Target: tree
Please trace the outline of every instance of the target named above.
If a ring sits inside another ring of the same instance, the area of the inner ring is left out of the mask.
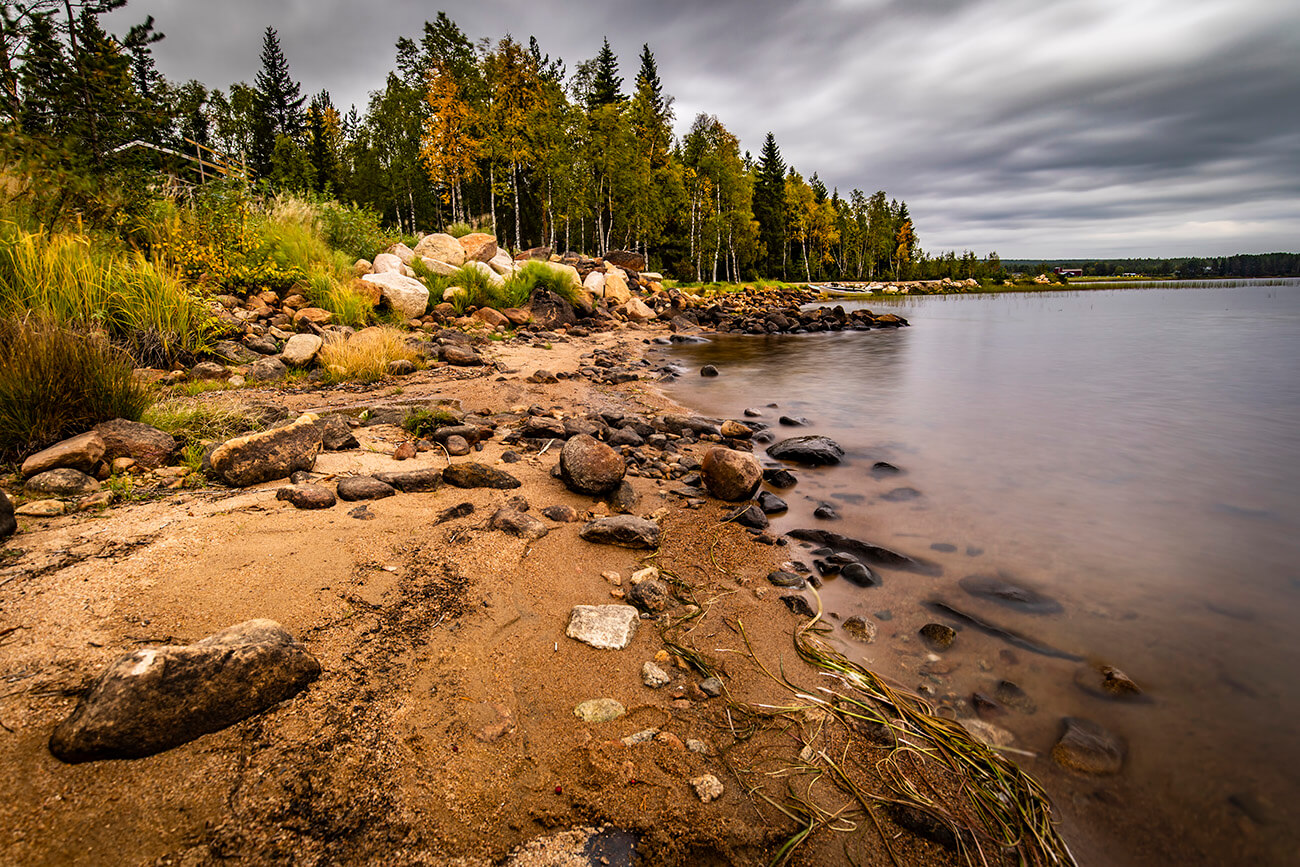
[[[460,83],[443,61],[435,60],[428,72],[425,100],[428,107],[428,115],[423,122],[420,154],[432,182],[444,185],[453,220],[464,220],[466,216],[462,191],[463,184],[475,177],[483,141],[475,134],[477,122],[473,108],[466,98]]]
[[[342,142],[342,133],[340,117],[327,91],[323,90],[313,97],[307,112],[307,154],[313,169],[314,189],[319,192],[332,192],[338,190],[340,181],[340,157]]]
[[[277,33],[274,28],[268,26],[265,31],[261,59],[261,66],[254,83],[259,99],[260,117],[254,138],[253,159],[259,174],[268,172],[272,153],[276,147],[276,137],[283,135],[294,139],[300,133],[302,110],[305,98],[300,92],[300,86],[290,75],[287,61],[280,47]]]
[[[600,106],[622,102],[626,98],[621,94],[622,79],[618,74],[618,62],[606,37],[595,59],[587,105],[589,111]]]
[[[754,175],[753,211],[759,225],[759,237],[763,248],[765,273],[769,275],[779,273],[785,276],[786,227],[784,202],[785,198],[785,175],[786,167],[772,133],[768,131]]]

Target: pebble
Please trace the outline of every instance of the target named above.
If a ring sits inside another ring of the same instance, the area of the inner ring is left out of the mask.
[[[945,625],[931,622],[926,624],[919,630],[919,634],[934,648],[940,650],[947,650],[954,642],[957,633],[950,627]]]
[[[639,611],[630,605],[579,605],[573,607],[566,631],[567,636],[596,648],[606,650],[621,650],[633,639],[639,620]]]
[[[642,681],[645,686],[652,689],[656,689],[666,685],[671,682],[671,677],[661,668],[653,662],[648,661],[643,664],[641,672]]]
[[[723,784],[712,773],[691,779],[690,783],[701,802],[708,803],[720,797],[724,792]]]
[[[859,616],[854,616],[843,622],[843,629],[854,640],[864,643],[870,643],[876,638],[877,628],[874,623]]]
[[[718,697],[723,694],[724,688],[722,681],[716,677],[709,677],[699,683],[699,688],[704,694],[710,697]]]
[[[574,709],[574,715],[587,723],[600,723],[614,720],[626,713],[624,706],[619,702],[611,698],[597,698],[581,702]]]
[[[417,447],[415,442],[407,441],[400,444],[394,451],[392,456],[394,460],[401,461],[413,458],[417,455]]]

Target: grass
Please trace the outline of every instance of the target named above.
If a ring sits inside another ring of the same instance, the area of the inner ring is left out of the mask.
[[[416,273],[426,282],[436,303],[441,300],[443,294],[448,288],[457,287],[465,290],[464,294],[458,294],[450,301],[458,314],[463,314],[470,308],[490,307],[499,310],[525,306],[534,291],[541,289],[549,291],[576,305],[580,300],[580,289],[572,283],[568,276],[537,261],[529,262],[498,286],[480,269],[464,265],[451,275],[434,275],[417,260]]]
[[[9,459],[20,458],[116,417],[138,421],[153,398],[149,388],[134,378],[132,360],[100,335],[72,329],[46,318],[0,319],[0,455]]]
[[[335,383],[350,380],[372,382],[387,376],[389,363],[398,360],[407,360],[419,365],[420,355],[406,343],[406,332],[393,327],[377,326],[357,333],[347,340],[331,339],[326,342],[318,354],[317,358],[327,383]]]
[[[402,422],[401,427],[416,437],[425,437],[431,434],[441,427],[458,425],[461,421],[455,414],[446,410],[417,410],[410,413]]]
[[[0,223],[0,316],[21,317],[33,311],[55,323],[77,329],[101,328],[141,364],[159,366],[209,350],[218,330],[201,299],[164,268],[159,268],[139,254],[110,249],[86,236],[28,231],[11,222]]]
[[[446,226],[445,233],[456,238],[460,238],[472,233],[474,229],[471,225],[465,222],[454,222]]]
[[[189,465],[189,451],[198,446],[201,461],[201,444],[208,441],[223,441],[242,434],[263,429],[265,424],[261,415],[238,395],[228,393],[207,398],[173,396],[157,402],[144,411],[141,421],[172,434],[184,442],[182,453]]]

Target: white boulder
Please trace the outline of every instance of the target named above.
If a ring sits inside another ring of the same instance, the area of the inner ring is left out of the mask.
[[[396,273],[389,272],[366,275],[361,280],[378,285],[381,291],[381,296],[391,307],[405,318],[414,318],[424,315],[428,305],[429,291],[419,280]]]

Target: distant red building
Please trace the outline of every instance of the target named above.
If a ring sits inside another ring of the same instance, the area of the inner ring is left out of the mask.
[[[1058,267],[1053,270],[1057,275],[1067,277],[1083,277],[1083,269],[1079,268],[1070,268]]]

